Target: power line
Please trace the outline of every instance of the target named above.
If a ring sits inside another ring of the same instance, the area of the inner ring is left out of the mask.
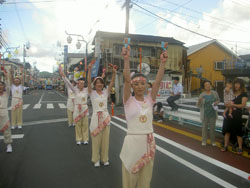
[[[166,8],[161,7],[145,2],[142,3],[153,7],[156,8],[163,10],[167,10],[169,12],[175,12],[177,14],[186,16],[196,19],[200,19],[200,18],[186,14],[177,12],[178,11],[168,9]],[[218,25],[229,27],[233,29],[248,33],[249,33],[249,30],[243,30],[238,27],[237,27],[230,25],[224,25],[224,24],[211,21],[207,20],[203,18],[204,21],[207,22]],[[184,7],[184,5],[180,5],[179,7]]]
[[[130,2],[133,4],[141,9],[142,9],[147,12],[155,16],[156,17],[157,17],[162,20],[171,24],[177,27],[190,32],[203,37],[214,40],[214,38],[207,36],[191,30],[183,27],[172,22],[164,18],[163,18],[160,16],[144,8],[137,4],[132,1]]]
[[[138,31],[150,25],[159,19],[157,18],[155,19],[147,24],[146,24],[138,29],[135,29]],[[178,7],[174,8],[176,9],[174,9],[170,11],[174,11],[178,9],[191,2],[193,0],[190,0],[184,3]],[[144,12],[137,9],[136,11],[138,11],[142,13],[144,13]],[[150,16],[152,15],[148,14],[146,14]],[[138,2],[139,0],[136,1]]]
[[[20,2],[6,2],[2,4],[28,4],[43,3],[54,3],[57,2],[55,3],[59,2],[61,3],[62,2],[68,2],[77,1],[75,0],[62,0],[58,1],[54,0],[46,0],[48,1],[43,1],[29,2],[24,2],[26,1]]]
[[[170,21],[152,12],[141,6],[137,4],[132,1],[131,2],[131,3],[143,10],[162,20],[175,26],[182,29],[192,33],[203,37],[206,38],[213,40],[215,40],[215,39],[216,38],[213,38],[209,36],[196,32],[181,26]],[[227,42],[236,43],[250,43],[250,42],[235,41],[220,39],[216,39],[216,40],[227,41]]]
[[[235,1],[231,0],[232,3],[233,1],[233,3],[238,5],[241,6],[245,7],[250,8],[250,6],[244,5],[246,4],[241,4],[240,1]]]
[[[237,26],[238,27],[243,28],[245,27],[239,26],[236,24],[223,19],[208,15],[208,14],[201,12],[197,10],[192,9],[184,6],[181,7],[183,8],[190,11],[203,15],[204,15],[211,18],[218,20],[222,22],[224,22],[228,24]],[[166,0],[161,0],[163,1],[170,4],[177,6],[179,6],[179,4]],[[246,28],[244,29],[248,29],[250,28]]]
[[[24,36],[27,40],[27,37],[25,33],[22,21],[17,8],[17,6],[15,3],[15,8],[19,22]]]

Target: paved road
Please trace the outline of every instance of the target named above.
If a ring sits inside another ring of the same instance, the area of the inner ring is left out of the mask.
[[[89,145],[85,146],[76,146],[74,135],[74,128],[67,127],[66,114],[66,108],[61,104],[66,104],[66,98],[53,91],[40,91],[37,93],[33,92],[24,96],[24,119],[25,125],[22,130],[14,130],[12,135],[23,135],[23,138],[15,139],[13,145],[14,152],[7,155],[3,149],[4,143],[0,142],[0,188],[66,188],[70,187],[75,188],[81,187],[88,188],[121,188],[121,163],[119,156],[125,134],[126,126],[125,121],[117,117],[112,118],[110,138],[110,152],[109,156],[111,165],[107,167],[94,168],[91,162],[91,140]],[[179,187],[234,187],[250,187],[250,183],[247,179],[248,174],[209,158],[184,146],[156,134],[157,149],[151,186],[152,188]],[[120,112],[118,107],[116,113]]]

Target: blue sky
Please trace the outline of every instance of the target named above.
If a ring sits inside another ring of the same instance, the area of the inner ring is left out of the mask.
[[[44,0],[7,0],[5,4],[0,5],[0,15],[3,34],[9,46],[21,46],[20,53],[17,57],[21,57],[23,44],[30,40],[31,48],[28,53],[29,57],[27,59],[30,63],[37,62],[37,67],[41,70],[52,71],[52,67],[60,58],[59,54],[62,49],[57,47],[56,42],[60,41],[62,45],[66,44],[66,37],[65,30],[70,33],[75,33],[83,35],[86,40],[90,40],[94,37],[95,31],[100,30],[118,32],[124,32],[125,28],[125,10],[120,8],[125,0],[56,0],[52,3],[45,2],[41,3],[36,3]],[[180,26],[213,38],[218,39],[226,46],[235,51],[237,46],[237,53],[242,54],[249,53],[250,49],[250,43],[241,43],[244,42],[250,42],[250,38],[249,34],[250,30],[250,2],[246,0],[145,0],[132,0],[138,5]],[[159,35],[161,36],[172,37],[183,42],[188,46],[209,40],[210,39],[193,34],[154,17],[150,13],[146,12],[135,5],[132,6],[130,17],[130,32],[140,34]],[[73,38],[73,44],[68,47],[71,52],[85,52],[84,44],[80,50],[76,50],[75,46],[76,38]],[[89,36],[88,34],[91,28],[93,31]],[[29,2],[27,3],[17,3],[19,2]],[[96,24],[96,20],[101,20],[97,23]],[[18,2],[15,4],[10,4],[14,2]]]

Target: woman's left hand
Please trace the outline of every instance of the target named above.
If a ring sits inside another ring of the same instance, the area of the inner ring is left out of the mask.
[[[160,56],[160,58],[161,62],[165,63],[167,61],[168,57],[168,51],[166,50],[164,51],[163,52]]]

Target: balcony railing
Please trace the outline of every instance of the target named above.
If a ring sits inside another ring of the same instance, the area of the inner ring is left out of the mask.
[[[224,70],[236,70],[234,69],[239,70],[246,69],[250,69],[250,62],[225,62],[224,66]]]

